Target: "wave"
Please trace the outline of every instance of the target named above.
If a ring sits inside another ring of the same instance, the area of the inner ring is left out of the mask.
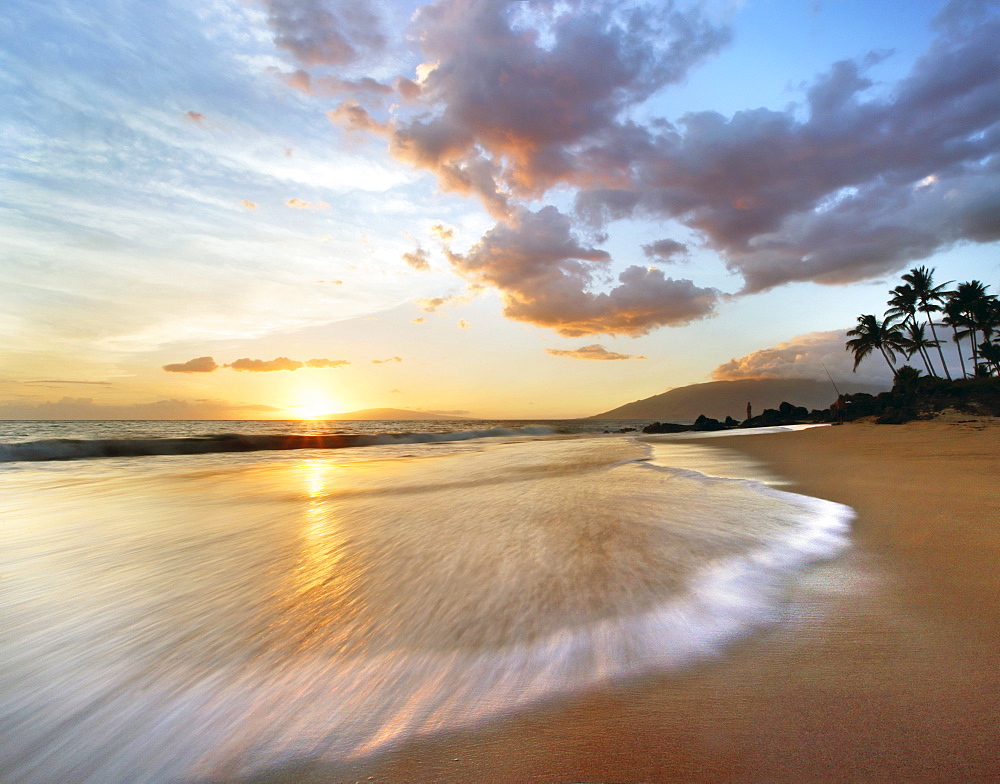
[[[167,455],[188,455],[275,450],[332,449],[399,444],[411,444],[458,441],[483,438],[510,436],[541,436],[554,434],[554,429],[543,426],[530,426],[521,428],[495,428],[435,433],[413,432],[363,434],[323,434],[319,435],[285,434],[266,435],[230,433],[185,437],[92,439],[47,439],[25,442],[0,444],[0,462],[23,462],[54,461],[93,458],[132,457]]]
[[[787,590],[810,565],[836,557],[850,546],[851,509],[833,502],[779,491],[761,483],[653,464],[651,446],[636,439],[550,439],[385,466],[374,463],[340,471],[336,461],[279,461],[264,472],[235,463],[228,471],[192,472],[186,463],[149,472],[135,460],[112,475],[86,465],[74,468],[90,482],[54,482],[42,471],[13,476],[0,500],[14,561],[6,591],[12,598],[12,632],[0,641],[0,712],[22,717],[6,733],[0,780],[25,782],[250,781],[290,778],[299,762],[345,769],[417,739],[478,728],[498,718],[645,675],[676,671],[720,656],[735,642],[797,613]],[[424,441],[525,434],[525,430],[492,430],[415,435]],[[366,435],[392,444],[415,434]],[[47,493],[44,509],[33,501],[42,487]]]

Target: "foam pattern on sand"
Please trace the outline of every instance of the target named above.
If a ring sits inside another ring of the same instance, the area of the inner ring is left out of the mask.
[[[71,471],[14,473],[1,501],[0,563],[4,580],[0,686],[0,779],[22,781],[128,782],[200,779],[231,780],[304,759],[334,762],[375,753],[419,735],[465,727],[615,680],[704,661],[722,653],[735,639],[781,618],[784,589],[808,564],[833,557],[847,547],[851,510],[838,504],[774,490],[762,484],[653,465],[647,445],[617,438],[476,445],[440,457],[408,451],[366,462],[271,457],[227,467],[199,458],[126,461],[112,473],[82,462]]]

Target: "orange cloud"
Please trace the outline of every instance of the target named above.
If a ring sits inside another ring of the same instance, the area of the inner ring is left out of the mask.
[[[420,270],[425,270],[429,269],[428,252],[422,248],[418,247],[415,251],[404,253],[401,258],[409,265],[415,269]]]
[[[450,241],[454,236],[454,231],[451,227],[447,227],[440,223],[434,223],[431,228],[431,233],[436,237],[442,241]]]
[[[286,201],[285,204],[290,208],[302,210],[325,210],[330,208],[330,204],[324,201],[310,202],[303,200],[295,198]]]
[[[613,352],[609,351],[599,344],[591,344],[580,348],[567,350],[561,349],[546,349],[547,353],[553,355],[585,360],[615,360],[646,359],[646,357],[641,355],[631,355]]]
[[[313,368],[335,368],[350,364],[348,360],[333,360],[322,358],[318,358],[305,361],[306,366]]]
[[[241,358],[226,366],[238,371],[255,372],[293,371],[303,367],[303,363],[298,361],[292,360],[286,357],[279,357],[268,361],[257,359]]]
[[[245,199],[240,201],[240,205],[249,210],[253,210],[257,209],[257,204],[251,201]]]
[[[202,373],[213,372],[221,367],[209,356],[205,356],[190,360],[184,363],[179,363],[169,364],[162,366],[163,371],[178,373]]]
[[[884,363],[864,363],[854,373],[852,355],[845,350],[846,330],[834,330],[800,335],[771,347],[761,349],[719,365],[711,374],[712,380],[723,381],[746,379],[777,378],[806,378],[828,383],[831,376],[838,380],[854,380],[865,383],[878,384],[891,384],[891,377]]]
[[[390,358],[382,360],[372,360],[372,364],[381,364],[393,362],[402,362],[403,360],[401,357],[395,356]]]

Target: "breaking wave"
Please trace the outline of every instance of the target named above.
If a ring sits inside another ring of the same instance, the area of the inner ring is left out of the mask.
[[[418,444],[510,436],[540,436],[554,434],[554,429],[544,426],[530,426],[521,428],[495,428],[445,432],[412,432],[361,434],[253,434],[228,433],[188,437],[86,439],[45,439],[16,443],[0,443],[0,462],[52,461],[91,458],[132,457],[163,455],[191,455],[275,450],[332,449],[399,444]]]

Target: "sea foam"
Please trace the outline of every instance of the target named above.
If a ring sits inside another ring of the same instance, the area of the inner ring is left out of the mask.
[[[198,461],[127,461],[110,477],[85,463],[53,480],[47,472],[13,474],[2,502],[5,634],[0,639],[0,728],[5,738],[0,778],[25,782],[90,781],[234,780],[304,759],[337,765],[437,731],[461,729],[606,683],[712,660],[742,636],[782,619],[786,587],[812,563],[834,557],[846,548],[852,511],[839,504],[779,491],[758,482],[721,478],[649,463],[650,448],[624,437],[475,445],[441,456],[345,464],[335,458],[278,459],[205,470]]]

